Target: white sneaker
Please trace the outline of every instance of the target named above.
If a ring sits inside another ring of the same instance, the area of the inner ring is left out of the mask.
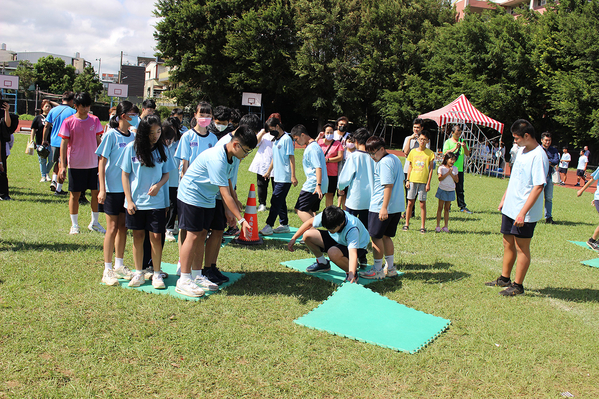
[[[204,295],[205,291],[189,279],[185,280],[179,278],[176,284],[175,291],[176,292],[182,295],[193,297],[200,297]]]
[[[156,275],[153,276],[152,281],[152,285],[154,289],[165,289],[166,287],[162,275],[159,273],[156,277]]]
[[[131,280],[133,276],[133,274],[130,270],[130,269],[124,266],[121,266],[121,267],[113,269],[113,271],[116,277],[120,279]]]
[[[91,231],[95,231],[104,234],[106,233],[106,231],[99,223],[90,223],[90,225],[88,225],[88,229]]]
[[[165,238],[167,241],[174,242],[176,241],[176,239],[173,232],[171,231],[166,231],[165,236]]]
[[[135,272],[131,280],[128,284],[129,287],[138,287],[144,284],[145,282],[145,280],[144,273]]]
[[[395,277],[399,275],[395,266],[391,267],[392,268],[385,267],[384,272],[387,278],[388,277]]]
[[[373,267],[368,270],[363,272],[359,273],[362,278],[379,280],[385,278],[385,275],[383,269],[382,269],[378,271]]]
[[[263,212],[267,210],[266,206],[263,204],[262,204],[257,208],[257,212]]]
[[[52,180],[50,176],[46,176],[46,180],[44,181],[48,182],[51,182]]]
[[[46,177],[42,177],[40,181],[40,183],[46,182]]]
[[[272,235],[274,232],[271,226],[267,224],[259,233],[265,236]]]
[[[179,259],[177,266],[176,274],[177,276],[181,276],[181,263]]]
[[[70,230],[69,234],[72,235],[78,234],[80,233],[80,229],[78,225],[72,225],[70,229]]]
[[[206,277],[202,275],[201,276],[197,276],[193,281],[197,286],[205,290],[213,291],[217,291],[218,289],[218,285],[212,282]]]
[[[103,283],[109,286],[115,286],[119,285],[118,280],[118,279],[115,275],[113,270],[111,269],[104,269],[102,280]]]
[[[281,225],[279,226],[272,231],[276,234],[282,234],[289,233],[290,231],[290,229],[288,225]]]

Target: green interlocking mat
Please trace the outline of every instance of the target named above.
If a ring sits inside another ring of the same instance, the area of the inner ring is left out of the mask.
[[[169,295],[181,299],[193,301],[197,301],[213,294],[217,293],[221,290],[231,285],[243,277],[244,274],[225,272],[221,270],[223,274],[229,277],[230,281],[219,286],[219,291],[204,291],[207,293],[204,296],[197,298],[185,296],[175,292],[176,283],[179,277],[176,274],[177,265],[162,262],[161,266],[162,270],[169,274],[168,278],[164,279],[166,289],[154,289],[151,283],[151,280],[146,280],[145,284],[139,287],[128,287],[128,280],[119,280],[121,287],[155,294]]]
[[[594,250],[588,246],[586,242],[574,241],[568,241],[576,245],[590,250]]]
[[[284,262],[281,262],[282,265],[309,275],[329,281],[339,285],[345,281],[345,272],[332,262],[331,263],[331,269],[329,272],[307,273],[306,268],[314,263],[317,260],[314,258],[310,258],[308,259],[303,259]],[[363,285],[366,285],[373,282],[382,280],[371,280],[359,277],[358,282]],[[405,274],[398,271],[398,275]]]
[[[428,314],[405,306],[378,294],[358,284],[343,283],[326,301],[310,312],[294,321],[300,325],[379,346],[409,353],[415,353],[430,343],[450,326],[450,320]]]
[[[599,258],[595,258],[597,259],[586,260],[588,261],[582,261],[581,263],[587,266],[598,268],[599,268]],[[588,246],[586,242],[574,241],[568,241],[578,246],[594,251],[593,249]]]
[[[260,235],[264,240],[280,240],[284,241],[289,242],[295,233],[299,229],[294,227],[290,227],[290,231],[289,233],[279,234],[273,234],[268,236]],[[295,242],[299,244],[301,237]]]

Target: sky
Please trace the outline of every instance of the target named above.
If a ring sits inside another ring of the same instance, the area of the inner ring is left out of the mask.
[[[158,20],[153,16],[154,0],[2,0],[0,8],[0,42],[5,43],[7,49],[12,51],[45,52],[73,57],[77,52],[98,71],[99,63],[96,59],[101,59],[101,73],[115,73],[119,71],[120,53],[124,52],[123,63],[136,64],[136,56],[153,57],[155,53],[154,26]]]

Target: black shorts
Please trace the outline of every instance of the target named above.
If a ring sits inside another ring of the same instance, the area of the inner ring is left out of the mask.
[[[154,209],[150,210],[137,210],[134,215],[126,214],[125,226],[130,230],[146,230],[150,232],[163,234],[165,233],[166,217],[166,213],[165,209]]]
[[[567,174],[566,173],[568,172],[568,169],[566,168],[558,168],[559,173]]]
[[[56,147],[51,147],[52,149],[53,158],[52,159],[53,163],[59,163],[60,157],[60,146]]]
[[[300,211],[309,212],[317,212],[320,207],[320,203],[321,199],[320,199],[318,194],[311,193],[306,191],[301,191],[299,196],[295,205],[295,209]]]
[[[578,177],[583,177],[584,179],[585,173],[586,171],[583,169],[577,169],[577,172],[576,173]]]
[[[108,215],[117,216],[122,213],[126,213],[126,208],[124,207],[125,199],[125,193],[111,193],[107,192],[104,204],[98,204],[98,210]]]
[[[379,212],[369,212],[368,223],[368,230],[371,237],[378,239],[383,238],[383,236],[394,237],[396,233],[397,228],[400,218],[401,214],[400,212],[391,214],[389,214],[387,219],[382,222],[379,218]]]
[[[208,230],[211,228],[212,220],[215,214],[215,208],[203,208],[188,204],[177,199],[178,205],[179,228],[188,231],[195,232],[199,232],[203,230]]]
[[[368,209],[358,210],[354,210],[348,207],[346,207],[346,211],[350,214],[357,217],[363,224],[366,229],[368,226],[369,215],[369,211]]]
[[[214,213],[211,224],[210,225],[210,229],[220,231],[224,231],[227,224],[225,213],[225,208],[222,200],[217,199],[215,204]]]
[[[95,168],[85,169],[76,169],[70,168],[68,169],[69,191],[72,192],[82,192],[88,189],[93,190],[98,190],[98,169],[96,166]]]
[[[525,222],[523,227],[518,227],[514,226],[514,220],[503,214],[502,215],[502,222],[500,232],[505,235],[513,235],[518,238],[532,238],[535,230],[536,222],[530,223]]]
[[[348,247],[340,244],[335,241],[330,235],[328,231],[322,230],[318,230],[322,238],[324,247],[319,248],[324,252],[328,252],[329,248],[336,247],[341,251],[345,257],[349,258],[349,254]],[[358,255],[358,259],[365,257],[368,253],[367,249],[359,248],[357,250]]]
[[[330,194],[334,194],[337,192],[338,176],[328,176],[328,189],[327,193]]]

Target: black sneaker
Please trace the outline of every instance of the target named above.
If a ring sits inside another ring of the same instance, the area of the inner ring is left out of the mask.
[[[359,268],[362,269],[366,268],[368,266],[368,262],[366,256],[364,256],[358,259]]]
[[[204,268],[201,273],[213,283],[220,285],[224,283],[225,281],[219,278],[214,272],[212,268]]]
[[[236,226],[234,227],[230,227],[226,230],[224,231],[223,235],[226,236],[235,236],[239,234],[240,232],[240,231]]]
[[[52,181],[50,186],[50,190],[53,192],[57,191],[56,190],[56,184],[58,184],[54,181]]]
[[[80,197],[78,201],[79,205],[88,205],[89,203],[89,202],[86,197]]]
[[[64,196],[68,195],[68,192],[63,190],[58,191],[58,190],[54,192],[54,195],[57,196]]]
[[[219,270],[216,265],[213,265],[211,268],[212,271],[215,276],[219,278],[225,282],[229,282],[230,279]]]
[[[502,280],[500,275],[496,280],[488,282],[485,283],[486,286],[493,287],[507,287],[511,286],[511,280],[508,279],[507,281]]]
[[[9,195],[5,195],[5,196],[0,197],[0,200],[5,201],[12,201],[12,199]]]
[[[592,249],[597,250],[599,250],[599,243],[591,238],[587,241],[587,245]]]
[[[556,224],[552,217],[548,217],[550,218],[546,218],[546,223],[549,224]]]
[[[313,264],[310,266],[306,268],[306,272],[310,273],[319,272],[326,272],[330,271],[330,263],[327,259],[326,263],[322,264],[317,261]]]
[[[511,284],[509,287],[499,293],[500,295],[507,296],[515,296],[524,294],[524,290],[523,286],[516,284]]]

